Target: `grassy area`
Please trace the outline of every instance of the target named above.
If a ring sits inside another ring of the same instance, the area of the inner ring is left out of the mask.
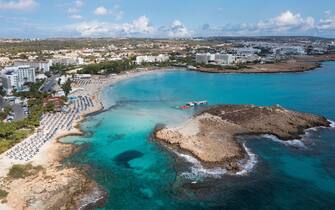
[[[123,71],[129,70],[133,68],[134,68],[133,61],[129,59],[127,60],[115,61],[111,61],[94,64],[90,64],[83,67],[83,69],[78,73],[89,74],[104,74],[119,73]]]
[[[246,69],[250,69],[251,67],[244,65],[228,66],[221,66],[212,64],[209,64],[205,65],[198,65],[198,66],[207,68],[211,68],[221,70],[237,70]]]
[[[26,177],[30,176],[35,175],[42,170],[43,170],[43,167],[41,166],[34,166],[31,164],[28,164],[24,165],[13,165],[11,169],[9,170],[8,177],[15,179],[25,178]]]
[[[8,192],[4,190],[0,189],[0,200],[6,198],[8,194]]]

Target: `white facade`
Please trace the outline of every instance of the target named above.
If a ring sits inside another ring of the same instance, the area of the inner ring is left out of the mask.
[[[236,48],[235,51],[236,49],[236,54],[239,55],[244,55],[244,56],[256,54],[261,52],[261,50],[259,49],[254,48],[250,47],[247,47],[243,48]]]
[[[2,76],[1,74],[3,88],[7,91],[7,93],[11,92],[13,89],[14,88],[18,86],[18,75],[16,74],[3,74]]]
[[[229,54],[222,54],[219,53],[215,54],[215,62],[219,64],[225,64],[230,65],[234,63],[235,59],[235,57],[233,55]]]
[[[69,65],[80,65],[84,64],[84,59],[79,57],[75,58],[65,57],[59,57],[61,58],[56,58],[52,59],[52,63],[54,64]]]
[[[209,53],[199,53],[201,54],[196,54],[196,63],[204,64],[208,64],[210,60],[211,54]]]
[[[139,64],[146,63],[163,62],[165,62],[169,60],[169,57],[170,56],[161,54],[157,56],[144,55],[146,56],[137,56],[136,59],[136,64],[141,65]]]
[[[7,67],[1,71],[1,76],[4,89],[8,92],[10,92],[14,89],[21,89],[25,83],[31,82],[34,83],[36,82],[35,71],[36,70],[32,67],[28,66],[19,66],[15,67]]]
[[[196,63],[204,64],[208,64],[210,62],[214,62],[218,64],[225,64],[229,65],[234,63],[235,59],[235,58],[233,55],[229,54],[222,54],[218,53],[214,54],[207,53],[203,53],[201,54],[196,54]]]
[[[27,65],[32,67],[39,71],[45,72],[49,72],[52,65],[52,60],[44,61],[28,60],[15,60],[14,62],[14,66],[22,66]]]
[[[285,46],[281,47],[274,49],[274,53],[278,55],[304,55],[306,54],[306,50],[302,47],[298,46]]]

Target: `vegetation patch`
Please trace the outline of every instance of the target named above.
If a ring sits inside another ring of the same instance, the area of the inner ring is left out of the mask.
[[[43,170],[43,167],[41,166],[34,166],[31,164],[22,165],[16,164],[18,165],[13,165],[11,169],[9,170],[8,177],[15,179],[25,178],[26,177],[30,176],[35,175],[42,170]]]
[[[4,190],[0,189],[0,200],[6,198],[8,194],[8,192]]]
[[[38,90],[40,86],[41,86],[43,82],[38,82],[38,84],[30,84],[30,91],[26,92],[15,92],[14,95],[18,97],[24,97],[29,99],[28,103],[29,111],[28,117],[20,121],[16,121],[4,123],[1,119],[1,117],[5,118],[10,111],[7,107],[2,115],[0,112],[0,154],[6,151],[19,142],[33,133],[36,127],[40,126],[40,119],[43,113],[49,110],[43,107],[43,99],[49,95],[45,93],[40,93]]]

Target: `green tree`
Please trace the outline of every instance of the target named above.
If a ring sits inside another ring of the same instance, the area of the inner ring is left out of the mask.
[[[21,59],[28,59],[28,56],[26,54],[22,53],[19,55],[20,60]]]
[[[70,79],[68,79],[62,86],[62,88],[66,96],[68,96],[68,95],[71,91],[72,90],[71,83],[72,83]]]
[[[6,96],[7,94],[3,87],[1,85],[0,90],[0,96]]]
[[[45,109],[46,109],[47,112],[54,112],[55,111],[55,107],[54,103],[50,102],[47,103],[49,104],[47,104]]]

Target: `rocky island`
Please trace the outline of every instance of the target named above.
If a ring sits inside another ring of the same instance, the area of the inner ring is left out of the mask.
[[[178,148],[191,153],[202,162],[208,164],[222,165],[229,171],[235,172],[240,170],[239,162],[249,157],[242,144],[237,140],[237,136],[246,135],[254,135],[269,134],[274,135],[282,140],[300,139],[305,129],[321,126],[329,127],[330,123],[326,118],[310,114],[297,112],[288,110],[279,106],[265,106],[243,105],[223,105],[211,107],[197,114],[190,120],[177,127],[166,127],[154,130],[154,138],[168,146],[178,146]]]

